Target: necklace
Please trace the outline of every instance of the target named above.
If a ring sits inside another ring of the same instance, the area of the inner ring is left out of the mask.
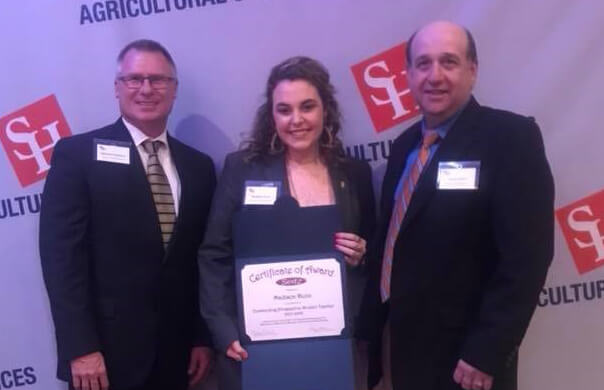
[[[320,172],[313,172],[313,169],[303,167],[298,169],[305,170],[310,176],[315,183],[307,182],[301,192],[302,193],[298,193],[294,179],[291,165],[286,158],[286,172],[291,196],[296,199],[301,207],[321,205],[334,204],[335,195],[332,187],[327,168],[321,164],[319,164]]]

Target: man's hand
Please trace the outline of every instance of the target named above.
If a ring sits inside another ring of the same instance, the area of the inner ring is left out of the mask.
[[[493,377],[479,370],[460,359],[454,372],[453,377],[454,381],[464,389],[469,390],[490,390],[493,383]]]
[[[211,349],[207,347],[198,346],[192,348],[190,357],[190,361],[188,370],[189,380],[189,387],[192,387],[196,385],[209,373],[213,357],[213,353]]]
[[[107,390],[109,387],[109,382],[103,356],[100,352],[94,352],[90,354],[82,356],[71,361],[71,369],[73,385],[76,390]]]
[[[247,351],[243,348],[238,340],[236,340],[231,343],[226,352],[226,355],[231,358],[237,361],[241,361],[247,359],[248,355]]]

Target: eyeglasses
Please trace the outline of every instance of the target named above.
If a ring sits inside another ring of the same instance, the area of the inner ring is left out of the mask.
[[[131,75],[129,76],[122,76],[117,79],[124,83],[125,86],[130,89],[138,89],[142,87],[145,80],[148,80],[150,85],[154,89],[166,89],[172,83],[177,80],[173,77],[158,75],[145,76],[137,75]]]

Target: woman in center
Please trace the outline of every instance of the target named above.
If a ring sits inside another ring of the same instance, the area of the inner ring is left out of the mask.
[[[334,247],[344,255],[347,271],[348,304],[350,317],[354,320],[357,315],[365,281],[364,258],[368,237],[373,231],[375,220],[375,208],[370,166],[365,162],[346,158],[338,135],[341,129],[341,115],[327,71],[319,62],[307,57],[292,57],[273,67],[267,82],[265,101],[257,110],[250,138],[243,145],[242,149],[226,157],[222,174],[215,193],[205,238],[199,252],[201,310],[209,325],[218,354],[219,389],[240,389],[239,363],[248,357],[247,351],[239,343],[234,273],[233,244],[231,228],[232,217],[243,206],[246,181],[269,181],[281,184],[279,196],[288,195],[296,199],[300,207],[336,205],[341,217],[342,232],[334,233]]]

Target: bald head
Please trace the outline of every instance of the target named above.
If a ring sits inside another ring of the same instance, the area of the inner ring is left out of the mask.
[[[476,44],[474,39],[469,30],[464,27],[449,21],[436,21],[428,24],[415,31],[407,41],[406,52],[406,58],[407,64],[411,63],[413,54],[412,49],[413,43],[417,35],[425,30],[428,32],[436,32],[443,31],[448,29],[455,32],[462,34],[465,41],[466,48],[465,51],[468,60],[478,65]]]
[[[417,31],[408,42],[408,51],[407,76],[409,87],[424,116],[425,124],[429,127],[433,128],[443,123],[457,113],[470,100],[477,73],[477,63],[475,57],[475,48],[470,34],[462,27],[454,23],[441,21],[428,24]]]

